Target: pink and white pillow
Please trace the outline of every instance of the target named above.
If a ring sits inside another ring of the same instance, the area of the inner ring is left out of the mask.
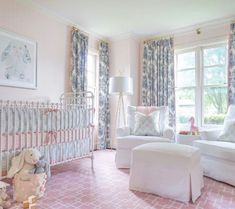
[[[168,125],[169,121],[168,116],[168,107],[166,106],[159,106],[161,107],[155,106],[128,106],[127,111],[127,120],[128,126],[130,129],[130,134],[134,134],[135,122],[135,112],[140,112],[146,115],[151,113],[155,111],[159,111],[159,121],[157,122],[159,126],[160,134],[161,137],[163,134],[163,132]]]
[[[134,131],[134,135],[141,136],[160,136],[160,132],[159,121],[160,111],[154,111],[147,115],[140,112],[135,112],[135,120]]]

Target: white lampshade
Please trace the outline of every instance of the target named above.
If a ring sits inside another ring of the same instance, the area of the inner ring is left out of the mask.
[[[133,93],[133,81],[131,77],[117,76],[113,77],[112,76],[109,80],[109,93],[112,94],[119,94],[121,93],[127,95],[132,95]]]

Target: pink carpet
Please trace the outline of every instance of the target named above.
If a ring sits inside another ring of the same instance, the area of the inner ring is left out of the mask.
[[[115,151],[95,151],[94,170],[91,169],[90,159],[82,159],[61,165],[52,168],[52,178],[48,181],[47,188],[47,194],[38,203],[38,209],[150,209],[154,208],[159,209],[235,209],[235,187],[206,178],[205,179],[205,186],[202,192],[202,195],[195,204],[184,204],[179,202],[153,195],[144,193],[130,191],[128,188],[129,170],[125,169],[120,170],[116,169],[114,161]],[[16,209],[21,208],[20,206],[13,206],[12,208]]]

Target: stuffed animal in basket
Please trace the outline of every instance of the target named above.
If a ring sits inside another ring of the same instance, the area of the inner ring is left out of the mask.
[[[0,181],[0,209],[10,208],[11,204],[10,199],[6,192],[6,187],[9,186],[9,185],[5,183]]]
[[[8,176],[9,178],[13,178],[14,199],[19,202],[26,200],[29,196],[34,195],[38,197],[39,198],[44,195],[46,180],[46,173],[34,174],[35,169],[35,165],[40,161],[41,156],[40,152],[36,149],[25,149],[17,156],[12,159],[12,164],[10,169],[8,172]]]

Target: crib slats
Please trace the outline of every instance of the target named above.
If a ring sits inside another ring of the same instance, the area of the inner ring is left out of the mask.
[[[44,152],[45,157],[47,157],[52,166],[54,165],[76,159],[82,156],[93,156],[93,136],[94,106],[94,98],[92,92],[80,92],[75,94],[71,93],[63,94],[60,99],[60,103],[48,103],[24,101],[0,101],[0,179],[5,177],[9,168],[11,158],[23,149],[35,147]]]

